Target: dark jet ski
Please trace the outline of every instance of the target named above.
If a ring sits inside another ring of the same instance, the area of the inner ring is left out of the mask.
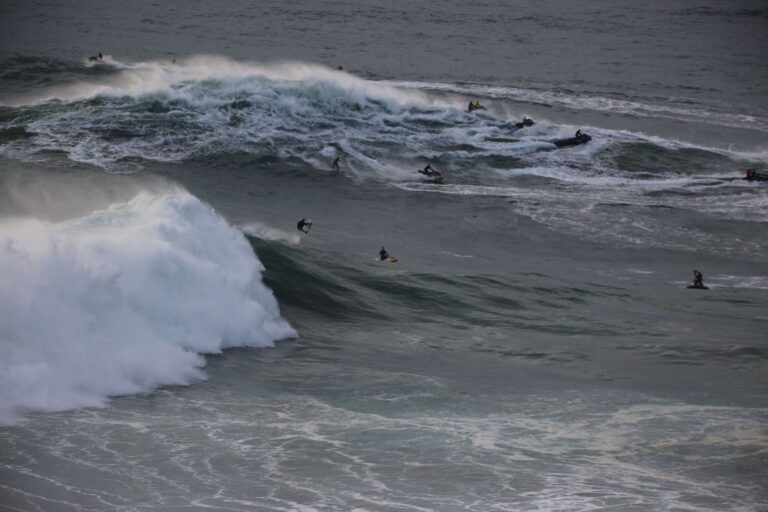
[[[768,181],[768,173],[764,172],[760,172],[753,170],[746,170],[746,176],[742,179],[749,181]]]
[[[535,124],[533,120],[524,116],[521,121],[513,124],[509,127],[510,133],[513,133],[523,128],[532,126]]]
[[[422,169],[417,170],[417,172],[424,175],[429,178],[431,182],[440,184],[444,181],[444,177],[440,173],[429,166]]]
[[[587,134],[581,133],[580,129],[574,137],[570,138],[562,139],[558,139],[551,142],[559,148],[579,145],[584,144],[592,140],[592,137]]]

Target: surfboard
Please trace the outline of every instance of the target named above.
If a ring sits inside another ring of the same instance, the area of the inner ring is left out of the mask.
[[[388,257],[381,261],[387,262],[394,263],[398,262],[398,259],[393,257]]]
[[[709,288],[705,286],[700,286],[688,285],[687,288],[690,289],[695,289],[708,290]]]

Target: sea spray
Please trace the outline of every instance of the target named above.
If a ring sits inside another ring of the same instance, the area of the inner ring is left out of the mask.
[[[261,281],[262,266],[242,234],[195,197],[181,190],[159,195],[141,193],[133,199],[67,222],[51,223],[28,217],[0,220],[0,348],[0,422],[14,422],[24,411],[50,411],[103,404],[108,396],[151,391],[160,385],[185,384],[203,377],[204,354],[236,346],[269,347],[277,340],[296,336],[295,332],[282,317],[273,294]]]

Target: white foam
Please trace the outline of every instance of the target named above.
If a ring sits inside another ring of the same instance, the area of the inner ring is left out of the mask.
[[[175,61],[159,60],[125,64],[109,58],[109,63],[120,70],[115,75],[52,88],[32,96],[20,96],[9,102],[8,106],[18,106],[56,100],[68,102],[86,99],[101,95],[108,96],[138,96],[162,91],[172,92],[179,83],[213,80],[227,82],[259,76],[272,81],[329,83],[344,90],[348,96],[362,102],[369,98],[377,98],[390,103],[393,107],[411,104],[429,104],[428,95],[419,91],[405,90],[380,82],[369,81],[348,73],[319,65],[290,61],[267,64],[238,61],[226,57],[213,55],[199,55]]]
[[[82,64],[86,67],[91,68],[103,66],[106,67],[110,67],[118,69],[125,69],[130,67],[130,65],[125,64],[119,61],[109,54],[104,54],[101,58],[97,60],[93,60],[89,57],[82,60]]]
[[[0,220],[0,364],[0,422],[13,422],[25,411],[50,411],[103,404],[108,396],[145,392],[162,385],[185,384],[203,377],[204,353],[215,353],[232,346],[270,347],[274,341],[297,335],[281,316],[274,296],[261,282],[262,267],[243,235],[210,208],[186,192],[176,191],[161,195],[140,194],[133,199],[67,222],[52,223],[29,218]]]
[[[693,121],[716,125],[741,128],[745,127],[761,131],[768,131],[768,119],[758,116],[730,113],[716,113],[700,108],[682,107],[670,104],[666,105],[584,94],[564,93],[547,90],[537,90],[500,86],[472,85],[460,85],[412,81],[385,81],[390,85],[403,88],[444,91],[472,97],[482,97],[511,100],[520,102],[562,106],[577,110],[588,110],[655,118],[663,118]]]
[[[301,238],[297,233],[288,232],[271,226],[265,223],[255,221],[247,224],[241,227],[242,231],[247,234],[264,240],[273,241],[284,242],[290,245],[298,245]]]
[[[720,274],[720,275],[713,276],[712,281],[714,281],[713,286],[718,287],[747,288],[756,289],[768,289],[768,276],[741,276]]]

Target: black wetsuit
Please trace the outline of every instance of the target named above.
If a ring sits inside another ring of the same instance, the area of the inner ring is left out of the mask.
[[[442,178],[442,177],[441,173],[440,173],[431,167],[431,164],[429,164],[422,170],[418,170],[419,173],[423,174],[428,177],[435,178]]]
[[[382,248],[379,253],[380,257],[380,260],[385,260],[390,257],[384,248]]]
[[[307,219],[303,218],[297,224],[297,229],[305,233],[308,233],[311,226],[311,221],[307,222]]]

